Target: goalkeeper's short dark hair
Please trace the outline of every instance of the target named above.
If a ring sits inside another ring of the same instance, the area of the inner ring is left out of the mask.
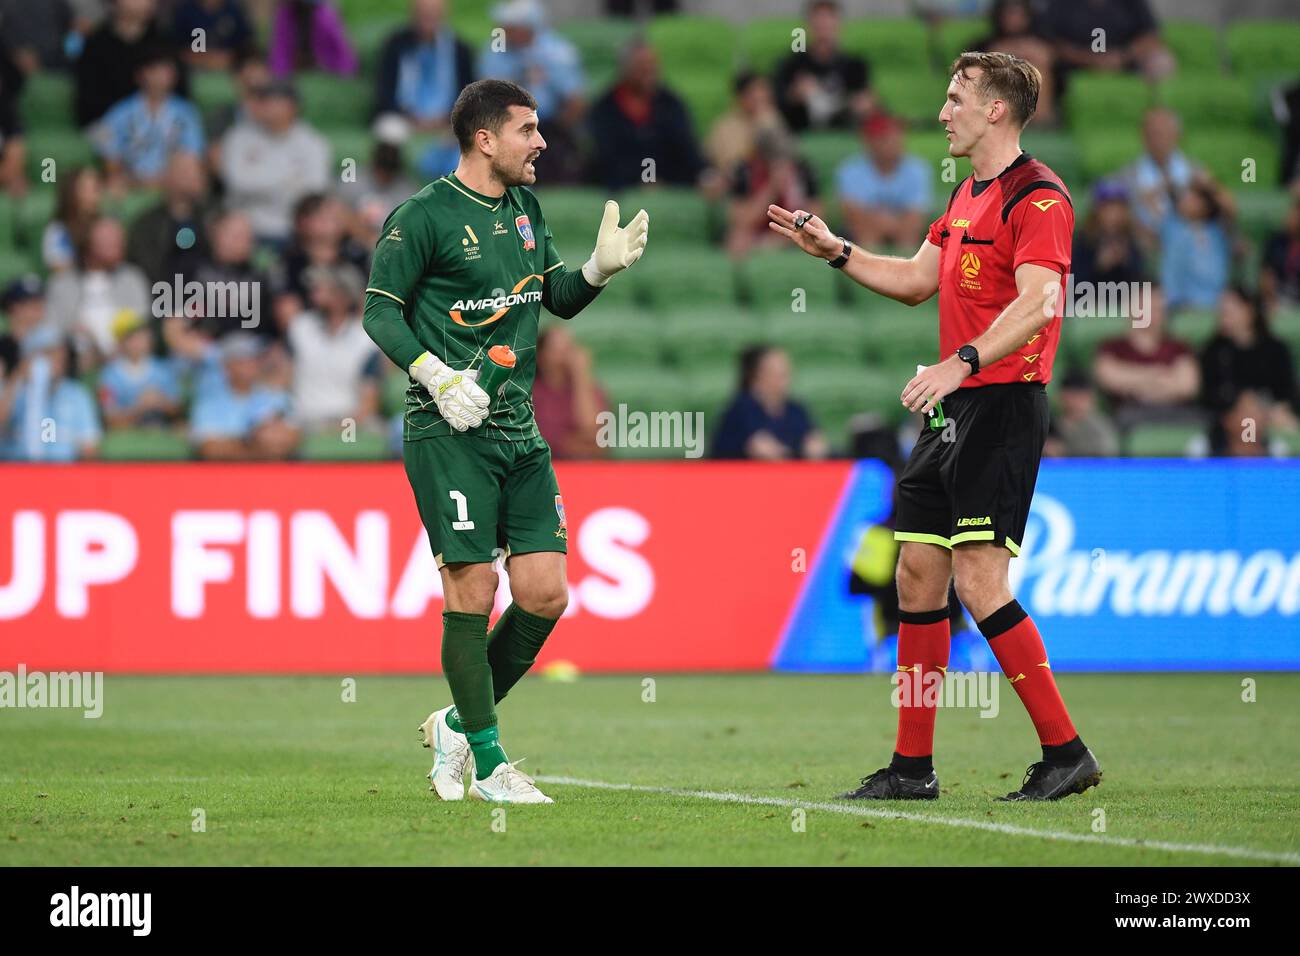
[[[469,152],[473,146],[475,133],[480,129],[487,129],[495,134],[499,133],[509,116],[509,107],[521,106],[531,110],[537,110],[536,100],[526,89],[511,81],[495,79],[481,79],[466,85],[459,94],[450,114],[451,124],[462,154]]]

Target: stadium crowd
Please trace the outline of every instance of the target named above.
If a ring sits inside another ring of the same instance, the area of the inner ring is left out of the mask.
[[[860,245],[911,254],[946,197],[935,193],[932,160],[907,150],[907,126],[876,87],[872,62],[842,47],[843,13],[833,0],[806,5],[807,45],[766,70],[746,67],[729,78],[731,102],[703,137],[652,43],[638,35],[621,52],[609,86],[594,89],[576,47],[552,26],[538,0],[510,0],[491,9],[504,41],[458,35],[448,19],[451,0],[411,0],[408,21],[384,38],[369,75],[373,101],[370,154],[341,172],[330,142],[304,115],[299,79],[312,72],[356,77],[363,69],[348,21],[332,0],[0,0],[0,190],[14,203],[39,190],[57,190],[52,216],[39,235],[39,269],[9,278],[0,294],[0,457],[12,460],[93,459],[110,433],[153,431],[183,438],[192,455],[206,459],[288,459],[361,436],[381,455],[399,453],[401,372],[388,366],[359,324],[370,252],[389,210],[457,162],[448,113],[463,84],[486,75],[517,80],[535,94],[547,143],[540,184],[586,184],[614,192],[645,184],[645,158],[653,157],[656,184],[688,188],[720,212],[716,241],[736,263],[780,239],[765,227],[769,202],[830,216]],[[1257,249],[1237,230],[1235,194],[1186,151],[1179,113],[1153,106],[1141,120],[1142,156],[1085,189],[1074,250],[1074,282],[1153,284],[1125,335],[1102,342],[1091,365],[1058,369],[1058,402],[1049,454],[1118,455],[1124,431],[1145,420],[1200,422],[1206,452],[1229,455],[1278,454],[1298,431],[1295,356],[1269,325],[1278,307],[1300,304],[1300,81],[1275,95],[1283,181],[1293,192],[1285,220]],[[1045,80],[1035,126],[1055,127],[1072,78],[1082,71],[1135,74],[1155,83],[1181,68],[1144,0],[994,0],[979,49],[1014,51],[1037,65]],[[791,391],[791,358],[777,345],[755,343],[741,352],[735,393],[710,427],[715,455],[764,459],[819,457],[853,448],[844,436],[824,434]],[[595,413],[611,403],[588,348],[559,326],[546,329],[539,350],[535,403],[539,426],[559,457],[599,457]],[[53,72],[73,77],[76,122],[95,160],[42,179],[43,157],[27,155],[22,89],[33,76]],[[857,131],[861,146],[823,183],[801,151],[801,136],[821,130]],[[236,96],[222,108],[201,110],[190,94],[202,75],[228,75]],[[1178,316],[1189,309],[1214,313],[1216,328],[1206,342],[1193,346],[1179,332]],[[1097,27],[1107,30],[1107,53],[1090,47]],[[1247,419],[1273,442],[1244,434]],[[214,303],[209,289],[238,290]]]

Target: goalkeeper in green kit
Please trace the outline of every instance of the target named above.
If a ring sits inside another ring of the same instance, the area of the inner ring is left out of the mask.
[[[441,799],[463,799],[467,772],[471,797],[503,803],[551,803],[532,780],[508,761],[500,742],[495,707],[529,668],[567,605],[565,512],[547,445],[537,429],[531,403],[540,307],[568,320],[593,301],[611,277],[634,263],[645,251],[648,217],[643,209],[621,228],[617,203],[607,201],[593,254],[578,272],[568,270],[560,258],[536,197],[525,187],[536,182],[534,163],[545,148],[532,95],[514,83],[488,79],[465,86],[452,109],[451,123],[462,153],[457,168],[396,207],[382,227],[367,288],[364,328],[390,359],[411,375],[405,403],[403,455],[407,474],[441,575],[445,597],[441,659],[454,704],[433,713],[420,728],[434,753],[431,784]],[[497,583],[494,559],[505,553],[513,601],[488,633]]]

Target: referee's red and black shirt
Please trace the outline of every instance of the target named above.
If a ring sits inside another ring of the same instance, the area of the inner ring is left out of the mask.
[[[1062,181],[1044,164],[1024,153],[993,180],[977,181],[970,175],[954,190],[945,213],[929,225],[928,241],[941,249],[939,280],[940,359],[950,357],[958,348],[981,335],[1018,295],[1014,271],[1024,263],[1038,264],[1061,273],[1061,290],[1055,301],[1056,311],[1051,321],[1017,350],[963,381],[962,389],[997,383],[1050,381],[1053,361],[1059,343],[1066,277],[1070,269],[1074,217],[1071,199]]]

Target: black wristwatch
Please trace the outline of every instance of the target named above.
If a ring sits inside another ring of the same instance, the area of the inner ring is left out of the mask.
[[[843,244],[842,250],[836,258],[828,260],[827,264],[832,268],[840,269],[848,262],[853,248],[849,240],[842,237],[838,237]]]
[[[965,344],[957,350],[956,355],[961,361],[965,362],[970,366],[972,376],[978,374],[980,370],[980,359],[978,351],[973,345]]]

